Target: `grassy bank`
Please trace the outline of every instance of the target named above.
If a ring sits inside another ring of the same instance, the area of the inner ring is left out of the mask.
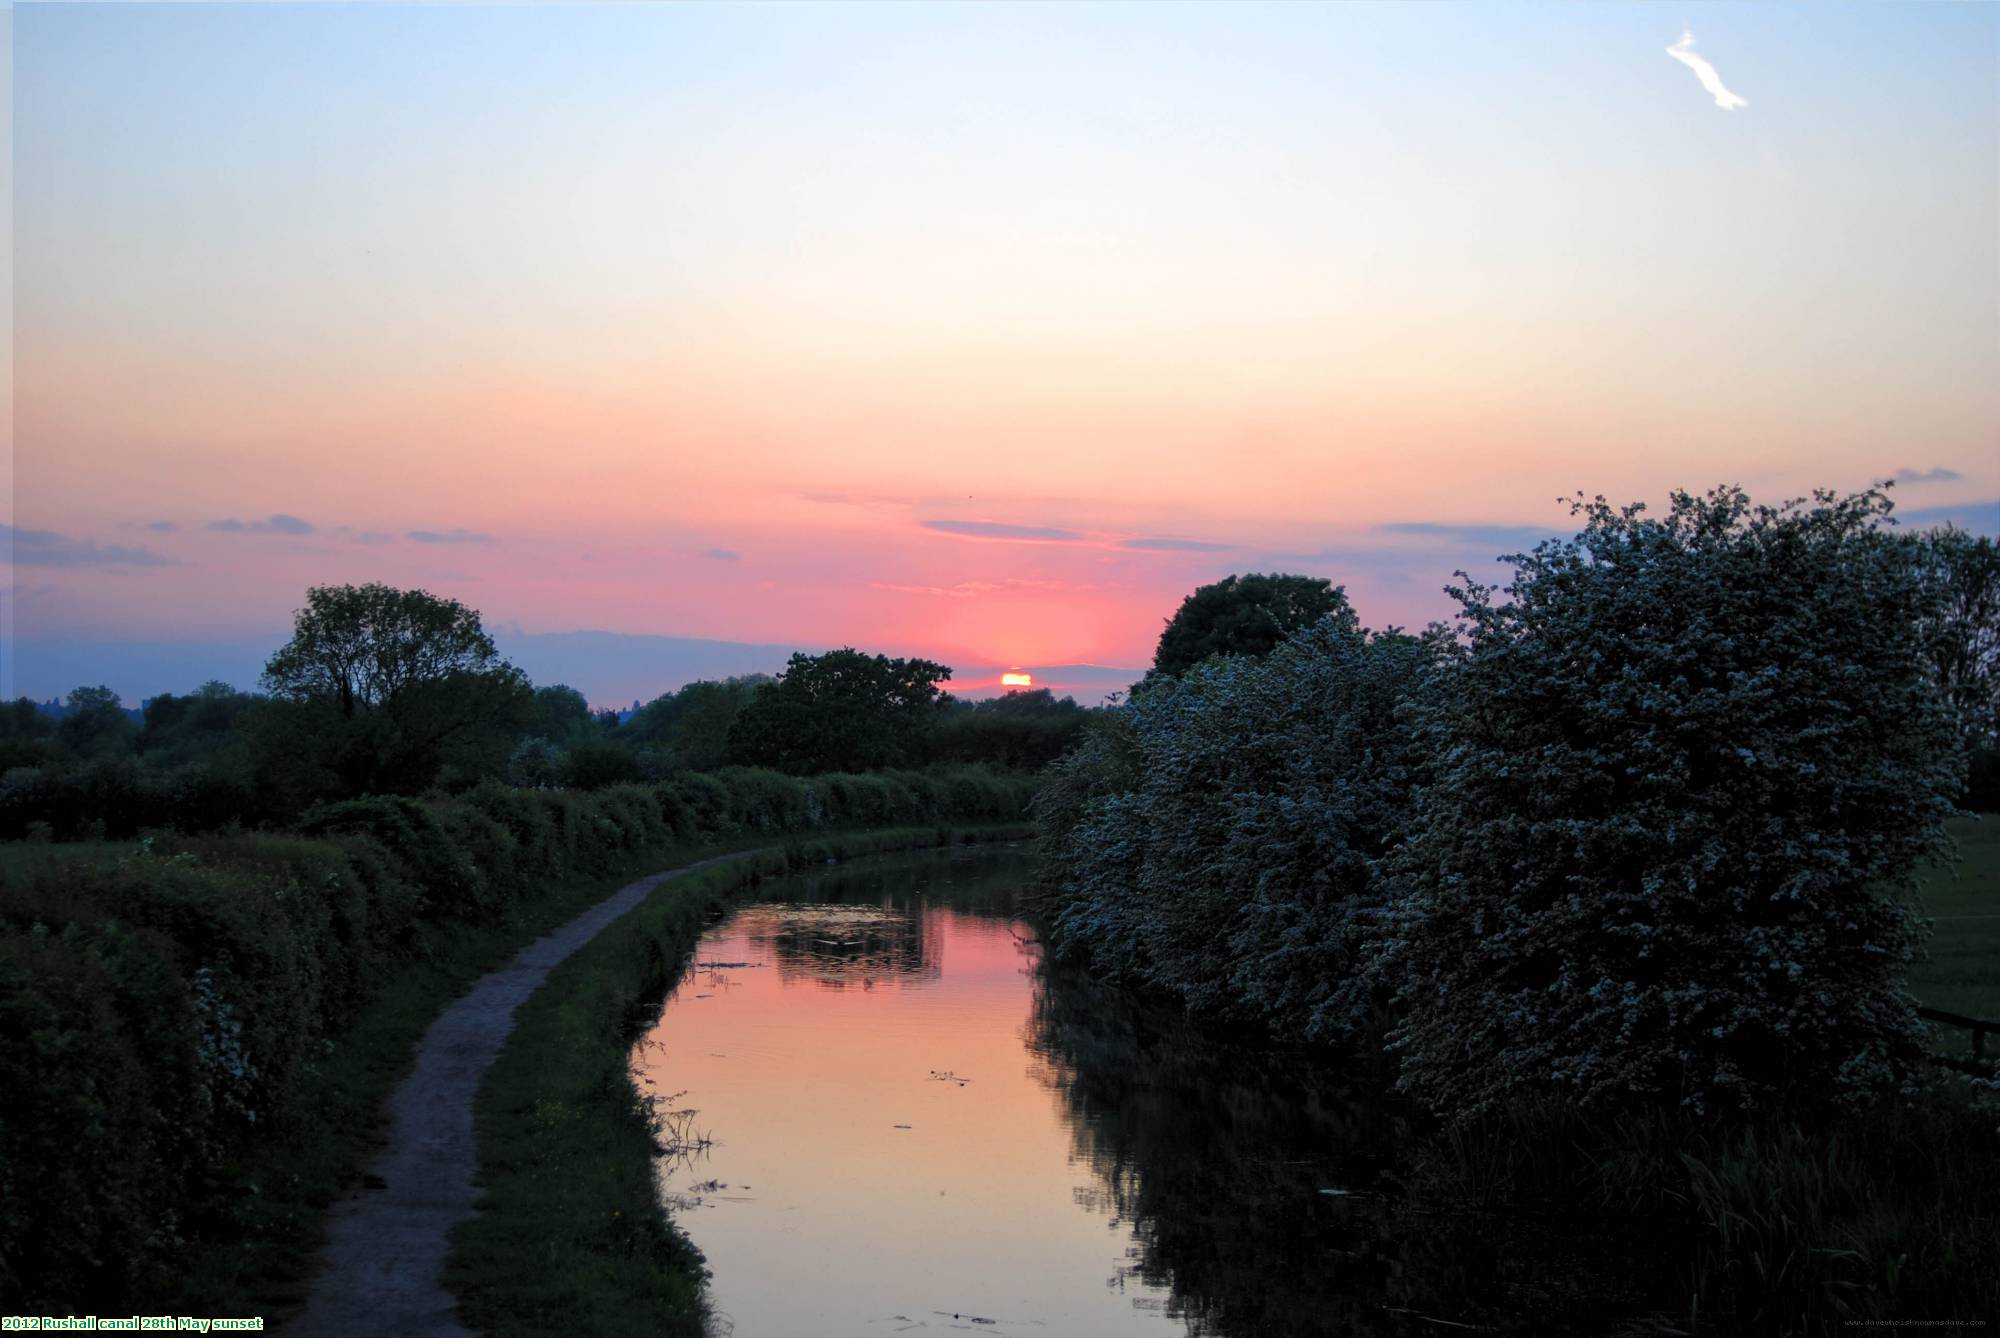
[[[546,985],[519,1012],[508,1045],[486,1079],[477,1104],[484,1197],[479,1214],[455,1233],[447,1280],[466,1323],[479,1332],[498,1335],[635,1332],[698,1335],[703,1331],[702,1260],[659,1203],[654,1180],[654,1132],[628,1074],[628,1052],[635,1036],[652,1022],[719,899],[768,876],[857,855],[967,840],[1030,836],[1024,827],[896,828],[795,842],[664,885],[643,905],[553,971]]]
[[[1910,973],[1912,991],[1924,1005],[1982,1018],[2000,1018],[2000,816],[1989,815],[1982,819],[1958,818],[1948,825],[1960,851],[1960,864],[1928,870],[1920,892],[1923,910],[1936,921],[1927,952]],[[1956,1028],[1939,1028],[1940,1047],[1959,1054],[1967,1048],[1967,1032]]]

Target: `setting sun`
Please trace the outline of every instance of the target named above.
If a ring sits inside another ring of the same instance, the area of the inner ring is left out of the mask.
[[[1033,678],[1030,672],[1004,672],[1001,676],[1001,686],[1012,688],[1028,688],[1033,686]]]

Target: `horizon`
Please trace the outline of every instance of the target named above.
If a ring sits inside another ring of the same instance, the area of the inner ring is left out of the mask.
[[[1764,501],[1891,480],[1905,522],[2000,531],[2000,387],[1990,373],[2000,338],[2000,117],[1989,69],[2000,26],[1992,7],[1565,9],[1503,4],[1436,15],[1392,6],[359,8],[23,5],[12,10],[15,363],[0,677],[32,697],[104,681],[130,700],[240,673],[246,646],[277,642],[309,585],[382,581],[458,598],[517,639],[617,638],[541,671],[604,705],[708,675],[699,645],[676,659],[648,639],[790,651],[843,645],[952,663],[974,695],[1005,670],[1140,666],[1182,597],[1229,572],[1292,571],[1341,584],[1367,624],[1419,626],[1449,613],[1449,576],[1570,530],[1558,497],[1601,493],[1621,503],[1738,482]]]

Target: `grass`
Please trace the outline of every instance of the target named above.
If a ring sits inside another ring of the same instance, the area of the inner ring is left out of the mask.
[[[1949,825],[1959,848],[1959,863],[1929,870],[1920,889],[1921,908],[1936,921],[1926,956],[1911,970],[1910,987],[1921,1004],[1982,1018],[2000,1019],[2000,818],[1959,818]],[[1966,1030],[1940,1027],[1939,1042],[1950,1053],[1964,1053],[1970,1045]],[[1989,1053],[2000,1041],[1989,1037]]]
[[[461,1322],[492,1336],[630,1332],[698,1338],[706,1322],[701,1255],[670,1220],[655,1190],[655,1130],[629,1075],[629,1050],[679,976],[713,908],[732,892],[761,878],[837,858],[911,847],[1030,835],[1021,828],[994,826],[887,830],[797,842],[665,884],[638,908],[558,967],[517,1014],[509,1041],[483,1084],[475,1106],[484,1194],[478,1213],[455,1232],[445,1282],[458,1298]]]

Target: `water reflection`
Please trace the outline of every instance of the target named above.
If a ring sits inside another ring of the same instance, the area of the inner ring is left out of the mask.
[[[808,979],[837,989],[852,986],[871,988],[885,976],[904,979],[933,978],[938,974],[938,925],[921,907],[829,903],[755,907],[745,910],[737,923],[752,945],[768,953],[786,979]]]
[[[1177,1015],[1068,972],[1049,972],[1035,996],[1031,1044],[1038,1078],[1061,1097],[1072,1135],[1075,1158],[1095,1174],[1078,1199],[1129,1225],[1139,1245],[1130,1271],[1169,1294],[1169,1309],[1193,1335],[1342,1334],[1399,1332],[1405,1325],[1388,1307],[1404,1297],[1389,1279],[1404,1269],[1409,1232],[1393,1209],[1392,1151],[1406,1135],[1404,1114],[1367,1079],[1346,1080],[1300,1052],[1235,1043],[1192,1027]]]
[[[682,1156],[661,1158],[660,1188],[710,1262],[715,1306],[747,1338],[961,1329],[1016,1335],[1276,1335],[1437,1333],[1436,1320],[1492,1322],[1494,1297],[1509,1290],[1477,1228],[1398,1215],[1394,1167],[1410,1117],[1381,1091],[1381,1075],[1330,1070],[1324,1056],[1233,1042],[1072,973],[1047,969],[1018,905],[1033,868],[1024,850],[871,861],[767,885],[705,936],[691,972],[634,1058],[635,1074],[682,1119]]]

